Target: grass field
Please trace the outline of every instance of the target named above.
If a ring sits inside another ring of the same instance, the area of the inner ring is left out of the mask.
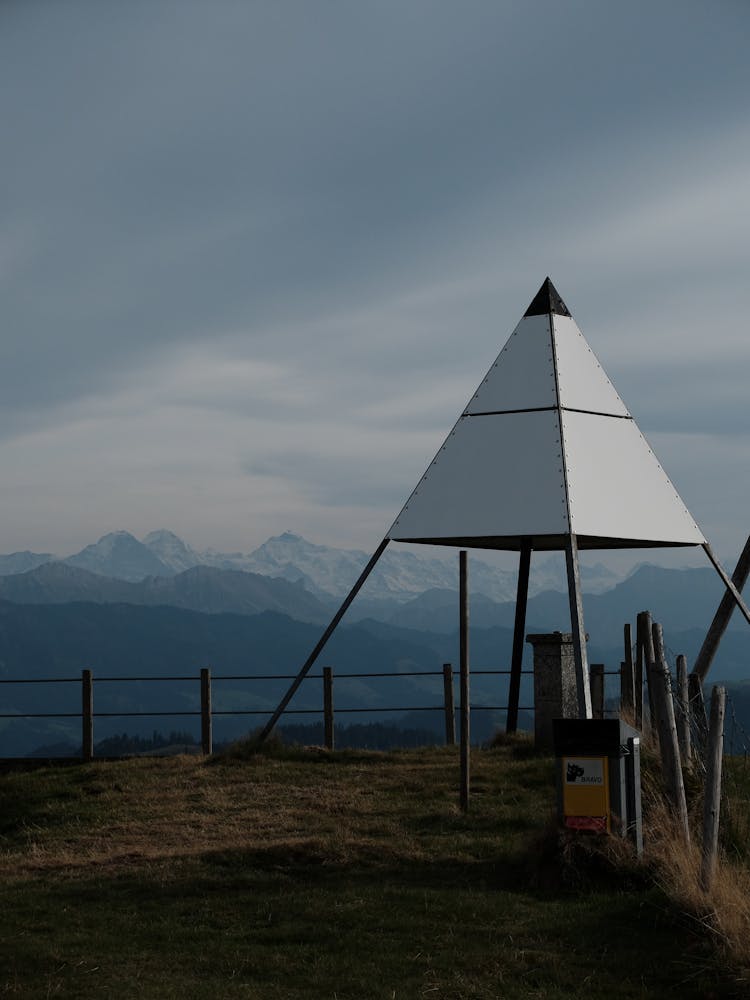
[[[684,915],[634,862],[613,869],[597,858],[564,857],[553,829],[554,771],[551,759],[535,757],[521,744],[473,753],[471,810],[463,816],[457,807],[458,756],[453,748],[383,753],[292,750],[242,759],[161,758],[58,767],[0,774],[0,995],[32,997],[203,998],[390,1000],[394,998],[725,997],[744,995],[736,973],[722,968],[715,945],[702,924]]]

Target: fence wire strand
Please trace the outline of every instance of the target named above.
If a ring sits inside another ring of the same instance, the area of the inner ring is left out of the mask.
[[[727,690],[723,737],[724,753],[722,776],[720,824],[722,845],[728,853],[744,860],[750,859],[750,734],[738,718],[735,701]],[[676,678],[676,666],[677,654],[665,644],[665,655],[669,669],[668,675],[676,721],[687,720],[690,735],[691,753],[691,766],[702,787],[706,774],[708,731],[690,708],[689,703],[686,707],[680,698]],[[644,706],[648,702],[644,679]],[[710,710],[710,698],[706,708],[706,715]]]

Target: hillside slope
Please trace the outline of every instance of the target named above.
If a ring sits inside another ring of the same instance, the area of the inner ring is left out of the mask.
[[[0,600],[23,604],[56,604],[84,601],[103,604],[122,603],[151,606],[162,605],[209,613],[256,614],[268,610],[290,615],[300,621],[325,623],[331,615],[330,607],[298,584],[284,580],[236,570],[223,570],[205,566],[196,566],[172,576],[150,576],[136,582],[109,577],[62,562],[50,562],[23,573],[0,578]]]
[[[142,760],[0,775],[0,939],[12,945],[0,949],[0,991],[13,995],[100,1000],[255,998],[262,1000],[384,1000],[432,997],[444,1000],[529,1000],[533,998],[609,1000],[730,997],[736,987],[699,921],[688,922],[642,871],[617,875],[559,857],[548,825],[555,794],[552,761],[508,748],[473,755],[471,811],[465,816],[457,809],[458,753],[450,750],[326,755],[315,751],[204,763],[201,759]]]

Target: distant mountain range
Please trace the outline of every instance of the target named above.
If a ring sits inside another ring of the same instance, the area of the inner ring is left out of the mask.
[[[200,565],[169,575],[151,575],[137,582],[103,575],[76,565],[84,559],[47,562],[26,571],[0,577],[0,599],[18,604],[62,604],[82,601],[103,604],[161,605],[214,614],[227,613],[251,615],[273,610],[299,621],[320,624],[328,623],[338,604],[338,598],[317,587],[315,594],[307,589],[308,577],[294,581],[280,576]],[[721,583],[712,568],[673,570],[645,565],[605,593],[585,595],[584,612],[586,627],[596,642],[622,634],[624,622],[634,623],[637,612],[648,608],[667,631],[706,630],[722,595]],[[458,596],[456,589],[435,586],[409,598],[392,580],[389,586],[398,597],[368,598],[366,593],[358,597],[346,615],[347,625],[369,618],[400,628],[448,634],[457,628]],[[529,598],[526,631],[568,630],[569,626],[568,594],[550,589]],[[480,591],[473,572],[470,605],[471,622],[480,628],[514,627],[515,600],[495,601]],[[134,551],[127,537],[116,536],[108,551]],[[729,625],[745,632],[748,626],[738,614]]]
[[[97,711],[117,714],[97,722],[98,738],[121,731],[149,735],[153,717],[134,719],[127,712],[195,711],[198,668],[209,664],[216,674],[285,675],[285,680],[254,683],[231,680],[217,681],[214,702],[220,713],[250,704],[264,711],[274,706],[367,559],[367,553],[318,546],[290,533],[271,539],[250,555],[196,552],[174,534],[160,530],[139,541],[124,531],[113,533],[63,561],[45,554],[15,553],[0,560],[0,679],[75,678],[87,666],[99,677],[128,674],[147,679],[122,685],[111,682],[96,685]],[[372,584],[357,598],[319,660],[336,668],[336,705],[357,708],[357,721],[383,719],[375,710],[391,706],[408,719],[407,709],[441,702],[440,664],[458,661],[458,601],[455,562],[397,550],[387,552]],[[646,608],[663,624],[668,648],[694,659],[723,590],[712,569],[671,570],[645,565],[603,593],[587,593],[583,604],[590,659],[616,671],[623,656],[623,625]],[[507,695],[507,678],[481,674],[482,670],[509,666],[515,609],[515,578],[472,556],[470,615],[473,701],[490,706],[502,705]],[[0,753],[25,753],[40,745],[77,739],[77,723],[64,719],[16,720],[6,716],[26,711],[75,712],[81,704],[78,684],[0,685],[6,718],[0,720]],[[710,678],[737,682],[748,676],[750,634],[744,621],[736,615],[718,653]],[[537,592],[529,599],[526,631],[569,631],[569,606],[562,588]],[[217,726],[228,736],[254,728],[257,717],[217,716]],[[301,707],[320,707],[320,681],[311,680],[294,702]],[[750,726],[750,687],[742,690],[742,724]],[[555,578],[552,564],[541,561],[537,581]],[[174,683],[154,679],[170,675],[195,676],[197,682]],[[530,677],[523,677],[521,706],[532,701]],[[385,672],[406,675],[388,679],[340,676]],[[490,709],[479,713],[487,726],[502,716]],[[413,712],[410,725],[426,723],[431,713]],[[525,667],[531,667],[531,647],[524,645]],[[412,670],[434,674],[427,677],[407,677]],[[430,723],[440,728],[439,712]]]
[[[97,723],[99,736],[125,731],[149,735],[152,719],[131,719],[129,711],[195,711],[198,667],[210,664],[217,674],[282,674],[287,679],[254,685],[229,679],[217,682],[214,707],[229,712],[250,702],[260,710],[273,707],[368,559],[369,553],[315,545],[289,532],[269,540],[249,555],[195,550],[170,531],[156,531],[139,540],[125,531],[112,533],[64,560],[45,553],[20,552],[0,557],[0,679],[75,678],[87,666],[99,677],[128,674],[147,679],[122,686],[109,682],[96,686],[97,711],[127,714]],[[381,720],[378,708],[408,709],[441,701],[441,663],[458,663],[458,606],[456,553],[440,558],[394,547],[387,551],[318,661],[336,669],[336,704],[358,709],[357,719]],[[622,581],[597,566],[584,573],[584,618],[589,640],[589,659],[616,671],[623,656],[623,625],[647,608],[663,626],[668,649],[694,659],[723,590],[712,568],[676,570],[643,565]],[[484,676],[480,671],[509,665],[515,609],[516,573],[499,570],[472,553],[470,615],[473,700],[496,707],[507,697],[507,677]],[[6,717],[23,711],[76,712],[80,705],[80,686],[0,684],[5,718],[0,719],[0,753],[22,753],[58,739],[75,740],[77,723],[62,719],[25,720]],[[563,561],[541,558],[532,562],[532,587],[525,632],[570,630]],[[750,633],[743,619],[735,615],[717,656],[710,679],[738,682],[750,675]],[[225,733],[238,733],[254,727],[255,717],[217,716]],[[320,681],[305,684],[302,707],[320,705]],[[181,692],[170,682],[151,679],[176,674],[196,677]],[[750,683],[742,691],[742,724],[750,729]],[[405,675],[385,681],[340,675],[384,672]],[[524,676],[521,702],[531,703],[530,677]],[[435,676],[410,678],[411,670],[432,672]],[[524,666],[531,667],[531,648],[525,644]],[[496,709],[480,712],[489,726]],[[412,725],[421,724],[424,713],[413,712]]]
[[[587,630],[600,641],[607,636],[622,635],[624,622],[631,622],[634,627],[637,611],[650,610],[666,631],[700,630],[705,634],[723,594],[723,586],[713,568],[689,569],[670,569],[644,564],[610,590],[599,594],[585,594],[584,617]],[[384,618],[391,624],[434,631],[451,631],[455,626],[459,595],[455,591],[431,590],[398,607]],[[546,591],[528,599],[526,631],[568,630],[570,620],[567,594],[556,591]],[[470,619],[481,627],[514,626],[515,602],[494,603],[481,595],[474,595],[470,603]],[[750,636],[747,624],[738,611],[730,621],[729,629],[737,629]]]
[[[0,679],[70,678],[70,684],[1,684],[4,718],[0,720],[0,755],[26,753],[43,744],[80,739],[80,722],[69,718],[26,720],[7,716],[26,712],[73,713],[80,711],[80,672],[85,667],[94,671],[96,712],[112,714],[96,720],[97,739],[116,733],[148,735],[153,729],[174,724],[169,713],[197,711],[199,668],[210,665],[215,676],[213,706],[219,714],[247,708],[267,712],[274,707],[320,635],[320,625],[300,622],[272,611],[259,614],[205,614],[178,608],[78,602],[52,605],[0,603]],[[441,663],[458,663],[458,632],[414,630],[371,620],[338,628],[310,678],[297,695],[291,708],[321,710],[320,666],[334,666],[336,709],[355,708],[357,721],[385,719],[377,710],[390,709],[407,719],[412,709],[434,705],[439,726],[442,691]],[[472,700],[475,705],[502,706],[507,696],[508,677],[482,674],[487,670],[508,668],[513,629],[505,627],[480,628],[475,622],[471,629]],[[740,681],[747,676],[749,636],[735,629],[726,634],[709,681]],[[616,670],[623,654],[618,634],[593,632],[589,647],[589,659]],[[704,633],[699,629],[666,632],[667,646],[693,660]],[[217,740],[255,729],[259,716],[217,715]],[[521,706],[531,705],[531,678],[523,676]],[[741,725],[750,729],[750,698],[744,698],[749,716],[737,714]],[[195,717],[179,717],[179,726],[197,726]],[[127,714],[140,711],[164,714],[138,719]],[[100,681],[119,676],[141,678],[130,682]],[[239,681],[238,675],[263,676],[259,681]],[[617,678],[608,678],[610,696],[617,690]],[[288,721],[314,720],[320,716],[291,716]],[[525,645],[525,667],[531,667],[531,650]],[[412,724],[430,713],[411,712]],[[386,671],[397,675],[389,678],[376,676]],[[184,679],[172,682],[162,679],[171,676]],[[341,713],[342,722],[354,718]]]
[[[302,584],[310,593],[323,598],[339,598],[346,594],[368,560],[370,553],[318,545],[290,532],[271,538],[250,554],[195,550],[171,531],[161,530],[149,533],[141,542],[126,531],[111,532],[73,555],[60,559],[48,553],[19,552],[0,556],[0,576],[8,576],[26,572],[53,561],[119,580],[138,582],[150,577],[170,577],[198,566],[242,571]],[[407,601],[430,589],[454,589],[457,578],[457,561],[449,552],[442,558],[393,547],[385,552],[362,591],[361,600],[366,602]],[[515,599],[516,573],[500,569],[475,556],[471,556],[472,589],[497,602]],[[550,589],[565,590],[564,569],[560,560],[541,557],[533,562],[530,590],[531,594]],[[617,582],[617,576],[601,565],[581,568],[584,586],[588,592],[601,592]]]

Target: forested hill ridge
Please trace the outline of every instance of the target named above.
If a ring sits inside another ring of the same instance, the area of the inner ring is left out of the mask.
[[[4,718],[0,721],[0,755],[25,753],[63,739],[73,745],[80,740],[80,676],[83,668],[94,671],[96,712],[116,713],[111,719],[97,721],[97,739],[116,731],[143,734],[174,723],[173,712],[198,712],[200,668],[210,667],[215,677],[214,708],[218,712],[250,707],[263,713],[273,709],[320,636],[321,626],[269,611],[258,614],[208,614],[165,606],[141,607],[125,603],[16,604],[0,601],[0,681],[66,678],[68,684],[0,684]],[[322,709],[321,666],[334,667],[337,712],[349,707],[361,714],[342,717],[341,722],[382,720],[376,710],[390,708],[403,718],[408,710],[433,706],[438,742],[442,728],[442,663],[458,663],[458,632],[411,630],[372,619],[338,627],[311,676],[295,699],[295,708]],[[484,628],[471,624],[472,704],[502,706],[507,696],[507,676],[487,675],[480,672],[507,669],[512,645],[511,627]],[[750,732],[750,701],[741,682],[746,678],[750,638],[746,630],[727,632],[708,680],[740,682],[737,719]],[[588,650],[590,662],[603,662],[614,671],[622,658],[621,633],[598,632],[593,624]],[[697,629],[666,632],[667,646],[693,660],[706,633]],[[260,717],[220,716],[216,724],[217,739],[239,735],[257,726]],[[14,720],[9,716],[30,712],[73,713],[70,719]],[[501,713],[478,712],[482,725],[502,722]],[[525,676],[521,705],[531,705],[530,677]],[[281,679],[252,682],[217,678],[247,676]],[[143,719],[121,716],[143,711],[165,715]],[[427,725],[429,713],[420,711],[410,724]],[[138,681],[98,683],[117,676],[136,677]],[[531,668],[530,646],[525,646],[525,668]],[[293,721],[315,721],[319,715],[293,717]],[[611,678],[610,696],[618,689],[616,679]],[[155,679],[180,676],[180,683]],[[385,673],[396,675],[389,678],[366,676]],[[471,730],[480,739],[479,721]],[[564,626],[563,621],[552,621],[551,628]]]
[[[321,592],[312,593],[301,579],[294,582],[282,577],[199,565],[173,575],[150,576],[136,582],[109,577],[59,561],[45,563],[25,572],[0,577],[0,599],[22,604],[55,604],[83,601],[103,604],[120,603],[151,606],[163,605],[208,613],[256,614],[275,610],[299,621],[323,624],[330,620],[339,599]],[[648,609],[667,631],[701,630],[705,632],[722,595],[722,585],[712,568],[677,570],[643,565],[625,580],[603,593],[586,595],[584,611],[587,629],[597,641],[615,641],[626,621],[634,621],[637,611]],[[457,627],[458,596],[455,589],[434,587],[407,599],[370,598],[365,588],[346,615],[348,624],[368,617],[404,628],[450,633]],[[567,594],[548,590],[529,598],[526,631],[567,630],[570,626]],[[474,624],[484,628],[514,626],[515,601],[498,602],[482,593],[472,574],[470,614]],[[747,635],[747,624],[736,614],[729,625]]]
[[[0,681],[68,679],[68,683],[1,684],[0,756],[28,753],[38,746],[64,740],[80,744],[80,720],[73,718],[39,719],[9,718],[26,713],[80,713],[82,668],[93,670],[96,712],[125,713],[96,721],[97,738],[124,730],[141,734],[175,722],[196,727],[196,718],[174,716],[169,713],[196,713],[199,707],[199,673],[208,666],[215,677],[231,678],[214,682],[213,707],[219,713],[236,709],[271,712],[320,635],[320,627],[269,611],[259,615],[205,614],[178,608],[86,603],[27,605],[0,602]],[[380,634],[355,625],[339,627],[326,648],[326,663],[333,664],[338,674],[392,673],[397,676],[385,680],[368,677],[336,681],[338,706],[373,709],[440,705],[442,653],[452,644],[446,637],[438,637],[439,652],[428,635]],[[258,716],[218,716],[215,725],[216,738],[235,737],[257,726]],[[309,708],[319,713],[323,701],[319,666],[295,699],[294,709]],[[97,679],[118,677],[140,678],[132,681],[97,683]],[[127,714],[144,711],[163,715],[138,719]],[[293,717],[297,721],[316,721],[314,716]],[[258,682],[236,679],[262,677]]]
[[[102,604],[162,605],[210,613],[231,613],[252,615],[267,611],[277,611],[303,622],[323,623],[331,616],[330,606],[304,588],[303,584],[236,570],[222,570],[206,566],[196,566],[173,576],[150,576],[138,582],[107,577],[63,562],[47,562],[30,571],[0,578],[0,600],[23,604],[63,604],[83,601]]]

